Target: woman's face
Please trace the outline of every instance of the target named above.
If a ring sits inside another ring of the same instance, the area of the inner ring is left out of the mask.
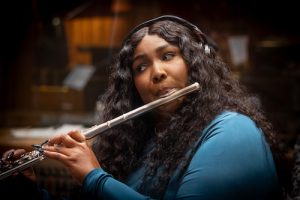
[[[166,96],[174,92],[187,86],[188,76],[188,68],[182,56],[178,47],[171,44],[156,35],[146,35],[138,45],[134,53],[132,69],[133,73],[134,81],[137,90],[142,99],[145,104]],[[176,110],[182,102],[184,98],[179,98],[158,108],[159,113],[164,113],[169,114]]]

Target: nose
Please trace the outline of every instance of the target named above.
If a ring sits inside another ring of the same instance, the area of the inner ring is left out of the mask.
[[[167,73],[164,68],[162,64],[156,63],[157,64],[153,64],[153,70],[152,79],[153,83],[157,83],[162,81],[163,80],[167,78]]]

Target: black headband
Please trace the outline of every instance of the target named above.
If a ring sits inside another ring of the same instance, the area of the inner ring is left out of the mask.
[[[148,20],[140,24],[133,28],[125,38],[124,41],[123,46],[124,46],[132,35],[139,30],[145,27],[147,27],[159,21],[171,21],[176,22],[188,28],[198,36],[203,44],[203,45],[207,45],[215,49],[216,50],[218,49],[216,44],[209,38],[196,26],[190,22],[184,19],[177,16],[169,15],[164,15],[162,16]]]

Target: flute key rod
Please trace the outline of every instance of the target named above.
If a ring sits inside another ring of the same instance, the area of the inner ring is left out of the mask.
[[[103,132],[119,124],[128,120],[136,117],[162,105],[180,97],[192,92],[200,89],[200,87],[199,83],[195,82],[195,83],[175,92],[168,96],[161,98],[149,103],[137,108],[122,115],[99,125],[96,125],[82,132],[85,135],[86,139],[90,139]]]

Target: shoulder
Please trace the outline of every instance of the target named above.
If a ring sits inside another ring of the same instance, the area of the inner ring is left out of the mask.
[[[202,140],[206,140],[216,136],[219,137],[225,137],[229,139],[231,137],[237,138],[242,137],[257,137],[258,140],[262,135],[261,129],[260,129],[250,117],[240,113],[235,112],[225,111],[215,117],[215,119],[211,122],[208,125],[203,131],[201,135],[202,139]]]
[[[193,182],[193,185],[197,185],[197,189],[208,199],[211,197],[229,197],[225,199],[263,199],[262,196],[271,194],[271,190],[277,187],[278,182],[274,164],[271,152],[260,128],[256,126],[255,122],[249,117],[239,113],[233,112],[223,112],[214,119],[205,129],[199,139],[196,150],[184,175],[184,181]],[[216,194],[214,188],[219,188]],[[182,189],[180,192],[184,192]]]
[[[210,123],[206,129],[212,126],[220,126],[233,127],[231,126],[238,127],[242,127],[239,125],[253,126],[257,127],[256,126],[254,122],[250,117],[240,113],[229,111],[225,111],[220,114],[216,116],[214,120]]]
[[[199,166],[204,165],[211,169],[215,169],[214,173],[218,171],[221,173],[227,168],[226,172],[234,168],[236,172],[240,171],[243,175],[247,169],[249,173],[253,173],[253,171],[274,171],[274,166],[272,154],[269,145],[266,140],[263,133],[253,120],[247,116],[236,112],[224,112],[217,116],[205,129],[199,139],[195,151],[195,153],[192,159],[190,167],[194,167],[198,168]],[[221,162],[223,167],[221,171],[219,167],[215,168],[211,166],[217,166]]]
[[[237,161],[246,165],[249,165],[249,158],[255,157],[257,162],[266,162],[265,158],[270,161],[272,160],[271,150],[270,152],[269,146],[261,130],[255,123],[252,119],[245,115],[239,113],[233,112],[223,112],[214,119],[202,132],[198,141],[195,154],[193,159],[196,163],[203,162],[202,158],[205,157],[206,158],[204,162],[215,162],[217,156],[219,161],[222,160],[227,163],[235,162]]]

